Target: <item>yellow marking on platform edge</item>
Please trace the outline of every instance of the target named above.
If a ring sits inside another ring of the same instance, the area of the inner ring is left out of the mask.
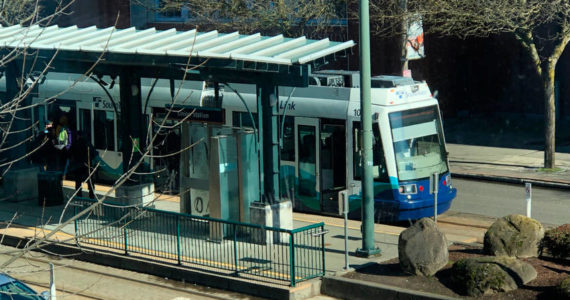
[[[249,268],[250,267],[238,266],[237,268],[235,264],[233,264],[213,261],[205,259],[193,258],[186,256],[180,256],[181,261],[191,263],[200,263],[205,264],[210,267],[222,266],[241,271]],[[147,249],[139,247],[129,246],[129,248],[141,255],[155,256],[155,257],[173,260],[178,260],[178,255],[162,251]],[[78,242],[82,241],[89,244],[102,247],[107,247],[101,244],[102,239],[84,237],[78,239]],[[31,231],[35,233],[40,232],[44,232],[44,236],[52,232],[52,230],[26,226],[19,227],[12,227],[15,229],[22,229]],[[283,278],[283,280],[290,280],[290,275],[272,271],[260,271],[259,273],[272,275],[278,278]],[[105,241],[108,245],[112,245],[116,250],[122,250],[125,248],[124,243],[119,243],[111,241]],[[64,235],[70,238],[75,238],[75,236],[59,230],[56,235]],[[0,232],[7,232],[9,228],[0,230]],[[297,280],[302,278],[295,276]],[[94,241],[91,243],[88,241]]]
[[[139,247],[129,246],[129,248],[139,252],[140,254],[145,255],[153,255],[160,258],[165,258],[167,259],[178,260],[178,255],[166,252],[147,249]],[[86,241],[86,243],[92,244],[97,246],[106,247],[103,245],[101,245],[101,240],[110,245],[116,249],[121,250],[125,248],[123,243],[119,243],[111,241],[106,241],[101,239],[93,238],[79,238],[79,241]],[[219,262],[202,259],[192,258],[185,256],[181,256],[181,258],[188,262],[198,262],[209,263],[213,265],[217,265],[235,268],[235,264],[230,264]],[[29,230],[35,233],[40,232],[45,232],[44,236],[52,232],[52,230],[46,229],[40,229],[33,227],[24,226],[18,228],[14,227],[14,229],[22,229]],[[60,231],[56,234],[67,236],[71,238],[75,238],[76,236]],[[236,269],[241,270],[246,269],[246,267],[239,267]],[[94,241],[93,243],[89,243],[89,241]],[[6,232],[5,228],[4,230],[0,231]],[[100,242],[95,244],[95,241]]]
[[[12,225],[11,227],[0,230],[0,232],[4,232],[6,234],[12,229],[21,229],[30,231],[34,234],[29,236],[30,237],[34,237],[36,236],[41,238],[45,237],[45,235],[52,233],[52,230],[47,229],[43,228],[34,227],[17,225],[18,226]],[[66,236],[70,238],[74,238],[75,236],[71,234],[62,231],[58,231],[54,236],[55,237],[59,235],[61,235]],[[38,235],[43,233],[43,236]]]
[[[222,266],[234,269],[240,271],[248,269],[249,267],[238,266],[236,269],[235,264],[226,263],[213,261],[205,259],[193,258],[185,256],[181,256],[181,261],[191,263],[201,263],[206,264],[210,267]],[[162,258],[174,260],[178,260],[178,255],[166,252],[148,249],[137,247],[129,246],[129,248],[138,253],[142,255],[147,255]],[[269,274],[274,276],[278,278],[283,278],[283,280],[290,280],[290,276],[282,273],[271,271],[265,271],[267,270],[258,272],[258,273]],[[114,249],[120,250],[124,249],[124,243],[120,243],[109,241],[104,242],[115,247]],[[105,246],[94,242],[90,243],[89,241],[102,241],[101,239],[91,238],[82,238],[83,241],[87,241],[87,243],[103,247]],[[302,279],[296,276],[295,279]]]

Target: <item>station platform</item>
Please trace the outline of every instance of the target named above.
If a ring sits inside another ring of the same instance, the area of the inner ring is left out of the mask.
[[[447,144],[450,155],[450,166],[453,176],[515,183],[520,182],[531,182],[536,185],[555,188],[570,189],[570,153],[557,153],[557,170],[542,170],[543,155],[541,151],[492,147],[471,146],[455,144]],[[50,240],[73,248],[74,236],[74,223],[64,224],[73,214],[73,207],[62,205],[41,208],[36,201],[11,202],[3,200],[0,204],[0,219],[10,225],[2,226],[0,233],[9,239],[24,241],[46,237]],[[348,232],[348,261],[351,269],[357,269],[371,264],[389,260],[398,257],[398,236],[405,228],[405,223],[398,226],[383,224],[375,224],[374,235],[375,244],[381,249],[381,257],[361,258],[355,256],[355,250],[361,246],[360,221],[349,220],[347,224]],[[294,229],[313,223],[324,222],[328,232],[325,237],[325,245],[326,277],[337,277],[347,272],[345,268],[344,224],[343,218],[294,213]],[[438,217],[438,225],[445,234],[450,243],[482,243],[484,233],[494,220],[493,218],[454,212],[452,210]],[[298,299],[314,297],[320,290],[320,280],[317,279],[302,283],[295,287],[272,286],[262,282],[250,282],[246,284],[252,285],[258,284],[261,288],[273,290],[272,298],[282,299]],[[163,210],[179,211],[179,200],[177,196],[158,194],[155,203],[155,208]],[[68,198],[72,193],[73,182],[64,181],[64,193]],[[110,190],[108,186],[96,185],[96,194],[103,194]],[[234,277],[229,276],[227,286],[245,284]],[[117,266],[124,264],[128,257],[116,257]],[[415,291],[400,291],[414,296]],[[153,264],[155,263],[136,261],[137,264]],[[356,291],[360,283],[354,281]]]

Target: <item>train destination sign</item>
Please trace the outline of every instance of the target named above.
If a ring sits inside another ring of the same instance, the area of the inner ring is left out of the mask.
[[[156,116],[163,118],[168,115],[168,119],[179,120],[183,120],[191,122],[200,122],[209,123],[224,124],[224,109],[218,108],[210,108],[191,106],[172,106],[174,107],[156,108],[155,110]]]

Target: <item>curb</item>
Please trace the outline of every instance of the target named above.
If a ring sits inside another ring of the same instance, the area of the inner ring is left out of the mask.
[[[287,300],[295,300],[313,297],[320,293],[321,281],[317,279],[310,280],[299,283],[294,287],[274,285],[257,281],[250,281],[236,277],[231,277],[199,270],[162,263],[155,261],[149,261],[134,257],[124,256],[109,252],[99,251],[87,248],[79,248],[72,245],[55,242],[49,242],[34,251],[42,251],[54,256],[61,255],[72,255],[74,259],[92,263],[161,277],[195,284],[249,295],[266,299]],[[10,235],[3,235],[2,245],[20,248],[24,248],[31,239]]]
[[[460,299],[441,295],[418,291],[411,290],[382,284],[362,281],[341,277],[324,276],[322,280],[321,293],[324,295],[342,299],[360,300],[381,299],[395,299],[436,300]]]
[[[525,178],[520,178],[504,176],[477,174],[462,173],[452,172],[452,178],[474,179],[479,180],[516,184],[532,183],[534,185],[542,187],[551,188],[561,189],[566,190],[570,190],[570,184],[563,183],[559,182],[551,182],[540,180]]]

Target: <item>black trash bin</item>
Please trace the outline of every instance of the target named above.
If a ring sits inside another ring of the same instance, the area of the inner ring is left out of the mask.
[[[41,206],[51,206],[63,204],[62,176],[62,172],[56,171],[43,171],[38,173],[38,204]]]

